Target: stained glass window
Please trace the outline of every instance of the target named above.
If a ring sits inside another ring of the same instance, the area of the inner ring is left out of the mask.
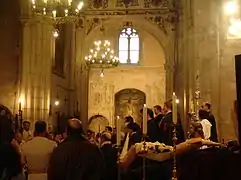
[[[129,27],[122,30],[119,37],[119,59],[120,63],[131,64],[137,64],[139,61],[139,52],[140,44],[139,37],[135,29]]]

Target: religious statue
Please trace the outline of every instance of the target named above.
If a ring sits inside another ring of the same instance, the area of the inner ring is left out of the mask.
[[[135,121],[139,121],[140,117],[140,110],[143,105],[144,104],[139,104],[141,103],[137,100],[139,99],[130,99],[132,98],[129,99],[124,101],[123,105],[122,103],[122,109],[121,107],[122,112],[122,116],[124,117],[128,116],[132,116],[133,117]]]
[[[142,92],[138,90],[134,89],[125,89],[121,91],[115,96],[115,107],[116,115],[120,116],[123,118],[127,116],[132,116],[137,123],[140,122],[141,116],[140,110],[142,109],[145,102],[145,94]]]

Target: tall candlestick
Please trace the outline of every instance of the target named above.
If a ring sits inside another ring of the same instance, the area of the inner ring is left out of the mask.
[[[146,104],[144,104],[143,109],[143,135],[146,135],[147,133],[147,108]]]
[[[21,111],[21,102],[19,102],[19,111]]]
[[[172,119],[174,124],[177,124],[177,95],[176,97],[175,93],[173,93],[172,100]]]
[[[116,142],[117,146],[120,146],[121,144],[121,123],[120,118],[121,117],[117,116],[116,123],[116,139],[117,137]]]

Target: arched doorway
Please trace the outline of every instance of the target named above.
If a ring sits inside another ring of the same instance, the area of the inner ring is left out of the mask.
[[[115,94],[115,117],[118,116],[122,119],[127,116],[132,116],[137,123],[140,123],[142,118],[140,111],[143,107],[146,101],[146,97],[145,93],[137,89],[132,89],[132,88],[130,89],[124,89],[120,91]]]
[[[14,117],[11,111],[5,106],[1,104],[0,105],[0,116],[5,116],[9,119],[13,120],[14,118]]]
[[[95,115],[91,117],[90,116],[88,123],[89,121],[89,127],[88,129],[92,130],[96,134],[100,132],[102,132],[106,129],[104,128],[109,125],[109,122],[107,118],[103,116],[98,114],[99,115]]]

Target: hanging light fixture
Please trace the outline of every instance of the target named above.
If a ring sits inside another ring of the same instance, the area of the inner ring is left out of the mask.
[[[117,56],[115,56],[114,52],[115,51],[111,49],[111,43],[107,40],[102,40],[104,41],[99,40],[94,42],[94,46],[93,49],[90,49],[89,53],[85,58],[86,64],[91,68],[100,68],[101,70],[101,74],[103,77],[103,69],[117,67],[119,63],[119,60]]]
[[[82,8],[83,8],[84,4],[83,0],[32,0],[32,10],[33,14],[43,15],[51,18],[55,20],[56,20],[57,23],[62,23],[72,21],[74,17],[77,17]]]

